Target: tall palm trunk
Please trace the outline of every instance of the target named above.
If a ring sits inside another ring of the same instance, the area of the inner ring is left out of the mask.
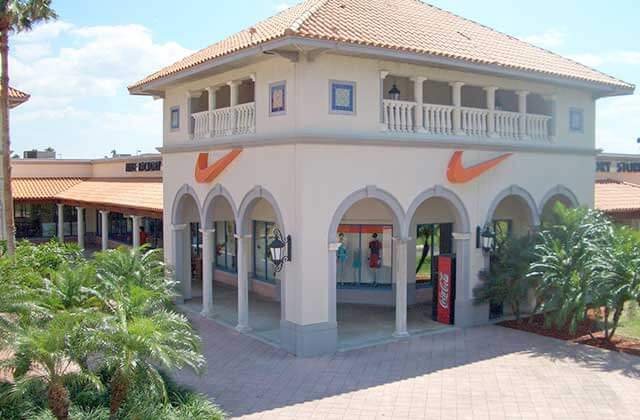
[[[116,418],[118,412],[120,408],[126,397],[128,391],[129,385],[129,380],[125,374],[123,373],[121,369],[116,369],[112,378],[111,383],[110,413],[110,418]]]
[[[49,408],[57,420],[69,420],[69,412],[70,400],[68,391],[60,381],[54,381],[50,383],[48,391],[48,404]]]
[[[8,55],[9,47],[8,42],[9,22],[6,17],[0,23],[0,57],[1,61],[0,90],[0,113],[2,121],[2,167],[3,185],[4,217],[6,229],[7,251],[9,255],[13,255],[15,251],[15,235],[13,208],[13,203],[11,187],[10,137],[9,136],[9,109],[8,102],[9,90]]]

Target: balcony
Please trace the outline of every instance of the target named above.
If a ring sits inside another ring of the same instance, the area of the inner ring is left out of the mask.
[[[428,81],[424,78],[418,77],[413,78],[391,77],[383,73],[383,87],[385,95],[382,101],[381,129],[390,133],[421,133],[443,136],[463,136],[479,138],[494,138],[512,141],[526,140],[544,142],[552,141],[554,128],[552,114],[555,107],[552,98],[547,98],[524,91],[508,91],[493,87],[483,87],[467,86],[460,82],[446,82]],[[528,108],[535,112],[527,112]]]
[[[191,123],[190,128],[190,135],[192,139],[218,138],[228,136],[246,135],[255,133],[255,84],[254,77],[244,80],[232,81],[220,86],[213,86],[200,91],[190,92]]]
[[[208,111],[197,112],[192,114],[194,122],[193,137],[199,139],[203,138],[220,137],[235,135],[251,134],[255,132],[255,102],[251,102],[245,104]]]

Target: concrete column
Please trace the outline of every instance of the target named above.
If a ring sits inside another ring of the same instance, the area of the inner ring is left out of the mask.
[[[109,224],[109,211],[100,210],[101,218],[101,249],[104,251],[108,249]]]
[[[58,202],[57,207],[58,213],[57,217],[58,239],[60,243],[64,243],[64,204]]]
[[[177,303],[182,303],[187,299],[191,299],[191,278],[190,255],[190,250],[187,242],[188,240],[188,224],[183,224],[179,225],[171,225],[172,237],[172,250],[176,281],[180,284],[182,295],[177,299]]]
[[[399,238],[394,238],[395,254],[395,264],[394,271],[396,283],[395,310],[396,308],[395,319],[395,328],[394,337],[405,337],[409,335],[407,331],[407,250],[407,241]]]
[[[551,119],[549,122],[549,129],[548,133],[550,141],[554,141],[557,135],[557,99],[556,95],[548,95],[544,97],[545,101],[549,102]]]
[[[213,313],[213,268],[215,248],[214,243],[214,239],[215,229],[209,229],[205,230],[201,230],[203,239],[202,250],[203,277],[202,288],[202,308],[201,315],[205,317],[211,316]]]
[[[423,102],[424,104],[423,94],[424,82],[428,79],[425,77],[418,76],[411,78],[414,84],[414,99],[416,103],[415,114],[414,122],[415,126],[414,128],[416,132],[425,132],[423,118],[424,114],[423,109]]]
[[[244,236],[236,235],[237,243],[238,289],[238,323],[235,329],[241,332],[247,332],[251,330],[249,323],[249,286],[248,282],[249,262],[249,251],[251,247],[251,236],[249,235]]]
[[[230,86],[230,107],[232,108],[238,105],[239,99],[239,89],[240,81],[231,81],[226,83]],[[236,132],[236,114],[235,109],[231,109],[231,116],[232,124],[228,133],[228,134],[232,134]]]
[[[518,111],[520,115],[519,118],[519,134],[521,138],[527,137],[526,126],[527,102],[526,100],[529,93],[528,91],[517,91],[516,93],[518,97]]]
[[[84,208],[80,207],[76,207],[77,211],[77,240],[78,246],[83,250],[85,246],[85,235],[84,216],[83,218],[84,212]]]
[[[461,108],[462,104],[461,97],[461,90],[464,85],[464,82],[453,82],[449,84],[452,88],[452,102],[454,107],[453,116],[453,131],[455,135],[463,135],[461,121]]]
[[[142,218],[143,217],[139,216],[133,215],[132,217],[131,215],[132,221],[132,244],[134,248],[137,248],[141,246],[140,239],[140,229]]]
[[[208,93],[208,100],[209,120],[209,126],[210,136],[213,137],[215,132],[214,129],[214,116],[212,112],[216,110],[216,99],[218,87],[212,86],[206,89]]]
[[[380,107],[380,131],[388,131],[388,120],[387,122],[388,117],[385,112],[384,105],[384,81],[389,74],[389,71],[383,70],[380,73],[380,103],[379,101]]]
[[[488,136],[491,137],[496,137],[495,114],[495,95],[498,88],[494,86],[484,87],[486,94],[486,101],[488,110],[489,110],[487,126]]]

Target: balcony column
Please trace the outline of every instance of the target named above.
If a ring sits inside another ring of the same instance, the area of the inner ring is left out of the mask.
[[[546,95],[543,99],[549,103],[551,119],[549,122],[548,132],[549,140],[554,142],[557,135],[557,95]]]
[[[104,210],[100,210],[101,218],[101,247],[102,251],[106,251],[108,249],[109,221],[109,211]]]
[[[57,217],[58,239],[60,243],[64,243],[64,204],[58,202],[57,207]]]
[[[84,250],[85,244],[85,238],[84,213],[84,208],[80,207],[76,207],[77,213],[77,243],[80,248]]]
[[[194,118],[192,116],[192,99],[198,98],[202,95],[202,91],[186,91],[186,103],[187,107],[186,113],[188,120],[188,125],[187,127],[189,136],[193,139],[194,136],[195,122]]]
[[[414,101],[416,102],[414,124],[415,124],[414,131],[423,133],[425,132],[424,123],[424,114],[423,105],[424,101],[423,96],[424,82],[428,79],[425,77],[418,76],[411,78],[414,84]]]
[[[211,316],[213,313],[213,268],[215,248],[214,239],[215,229],[202,229],[201,232],[203,237],[202,250],[203,277],[202,288],[202,308],[201,315],[205,317]]]
[[[461,90],[464,85],[464,82],[453,82],[449,84],[452,88],[452,102],[454,107],[453,114],[453,131],[455,135],[464,135],[462,130],[461,119],[461,108],[462,104],[461,97]]]
[[[249,291],[248,274],[250,265],[249,254],[251,247],[251,235],[235,235],[237,242],[237,261],[238,301],[238,323],[235,329],[241,332],[247,332],[251,331],[249,324]]]
[[[527,138],[526,122],[527,106],[527,95],[530,93],[527,91],[517,91],[516,93],[518,97],[518,102],[519,122],[519,134],[520,138]]]
[[[209,86],[211,87],[206,88],[208,95],[209,127],[209,134],[212,138],[214,135],[214,117],[212,112],[216,110],[216,100],[218,87],[214,86]]]
[[[236,110],[233,108],[238,105],[239,101],[239,91],[240,81],[231,81],[226,83],[230,88],[230,96],[231,118],[232,122],[230,126],[229,130],[227,134],[231,135],[235,133],[237,129],[237,123]]]
[[[395,263],[394,276],[396,281],[395,294],[395,330],[393,334],[394,337],[406,337],[409,335],[407,331],[407,244],[407,240],[399,238],[394,238],[394,251]]]
[[[140,229],[142,220],[142,216],[131,215],[133,216],[129,216],[132,218],[132,242],[133,248],[137,248],[141,246],[142,245],[140,241]]]
[[[383,70],[380,73],[380,131],[388,131],[388,116],[384,104],[384,81],[389,74],[389,71]]]
[[[497,137],[496,131],[495,110],[495,100],[496,92],[498,88],[494,86],[488,86],[490,87],[485,87],[487,108],[489,110],[488,115],[487,127],[488,133],[488,137]]]

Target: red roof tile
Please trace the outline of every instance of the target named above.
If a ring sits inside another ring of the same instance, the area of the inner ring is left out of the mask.
[[[14,200],[53,200],[57,194],[70,188],[82,182],[82,178],[14,178],[12,181],[12,191]]]
[[[27,101],[30,97],[30,95],[11,87],[9,87],[9,108],[13,108]]]
[[[608,213],[621,213],[636,212],[640,211],[640,185],[630,183],[622,181],[610,180],[597,180],[595,186],[595,208]]]
[[[201,64],[268,41],[289,36],[384,48],[448,58],[473,63],[526,71],[589,82],[613,88],[632,90],[632,85],[593,69],[477,23],[416,0],[307,0],[274,16],[191,55],[161,70],[130,86],[130,90],[143,90],[148,83],[173,75]]]

